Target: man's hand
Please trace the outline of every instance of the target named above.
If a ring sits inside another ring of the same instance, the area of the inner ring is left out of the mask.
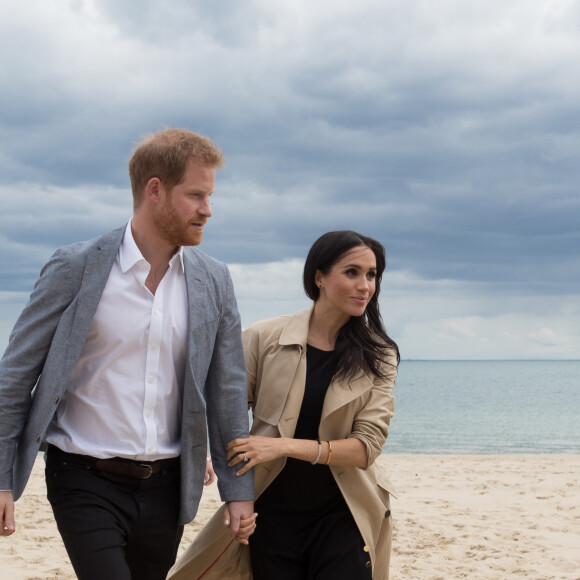
[[[206,469],[204,479],[204,486],[208,486],[212,484],[215,479],[215,472],[213,468],[212,462],[210,457],[207,457],[206,464]]]
[[[254,507],[253,499],[248,501],[231,501],[226,503],[224,507],[224,525],[230,527],[231,537],[240,543],[247,545],[249,536],[254,532],[256,525],[256,518],[258,514],[253,511]]]
[[[12,491],[0,491],[0,536],[9,536],[13,534],[15,530],[14,509],[14,503]],[[252,510],[253,508],[253,501],[252,503]]]

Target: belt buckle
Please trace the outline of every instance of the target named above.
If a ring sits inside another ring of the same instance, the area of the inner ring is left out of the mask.
[[[140,464],[140,467],[148,469],[148,472],[142,476],[142,479],[147,479],[152,476],[153,471],[152,466],[149,464]]]

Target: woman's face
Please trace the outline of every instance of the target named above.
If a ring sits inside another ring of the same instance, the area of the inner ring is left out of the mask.
[[[347,252],[334,264],[326,276],[317,270],[316,282],[320,289],[320,296],[318,302],[326,309],[334,310],[338,314],[342,314],[350,316],[361,316],[365,311],[367,305],[375,292],[376,276],[377,272],[375,255],[371,249],[366,246],[357,246]]]

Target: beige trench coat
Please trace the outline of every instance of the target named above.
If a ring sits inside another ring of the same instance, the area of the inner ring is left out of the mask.
[[[373,571],[373,580],[388,580],[392,527],[390,507],[390,494],[394,495],[392,485],[375,463],[387,438],[390,419],[394,410],[393,386],[396,373],[395,367],[385,365],[389,376],[387,380],[361,373],[348,384],[333,380],[326,394],[318,433],[322,440],[335,440],[354,437],[362,441],[367,450],[368,464],[366,469],[351,467],[329,467],[352,513],[366,545]],[[304,392],[306,375],[306,344],[311,308],[293,315],[260,321],[246,329],[243,336],[249,387],[249,404],[253,411],[252,435],[293,438]],[[249,559],[249,547],[230,541],[229,530],[223,526],[222,507],[218,510],[171,570],[168,578],[175,580],[252,580]],[[254,467],[256,498],[262,493],[284,467],[285,457]],[[393,356],[388,362],[397,364]]]

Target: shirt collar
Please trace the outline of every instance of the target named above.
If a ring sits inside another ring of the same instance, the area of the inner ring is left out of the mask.
[[[122,272],[125,273],[139,263],[149,266],[149,264],[144,258],[135,241],[132,233],[131,224],[132,220],[130,220],[126,227],[124,236],[119,251],[119,261]],[[184,273],[183,246],[180,246],[169,262],[169,267],[171,268],[178,264],[180,265],[180,271]]]

